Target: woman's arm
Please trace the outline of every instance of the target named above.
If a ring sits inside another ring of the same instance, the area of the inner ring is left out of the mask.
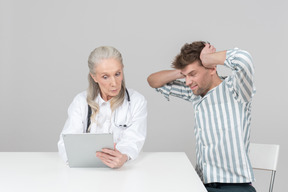
[[[136,159],[140,152],[144,144],[146,138],[147,124],[147,102],[145,98],[139,93],[129,88],[128,90],[130,97],[130,104],[128,115],[128,121],[132,123],[127,127],[116,128],[120,131],[120,136],[117,140],[119,141],[115,145],[114,149],[104,149],[100,152],[97,152],[96,156],[100,158],[104,164],[112,168],[118,168],[122,167],[129,158]],[[120,114],[115,118],[120,118],[122,114],[124,119],[126,119],[127,111],[125,106],[128,103],[124,102],[124,109],[119,108],[118,114]]]

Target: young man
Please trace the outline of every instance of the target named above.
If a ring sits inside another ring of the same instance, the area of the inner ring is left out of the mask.
[[[208,43],[198,41],[191,44],[186,44],[182,47],[181,52],[175,59],[172,65],[175,70],[167,70],[161,71],[151,74],[148,78],[149,85],[165,96],[169,100],[170,95],[178,97],[186,100],[192,102],[195,113],[195,124],[194,129],[196,140],[196,149],[197,161],[196,170],[209,192],[254,192],[256,191],[251,184],[254,180],[254,176],[248,154],[250,135],[251,107],[251,103],[255,90],[253,80],[254,71],[250,54],[243,50],[236,48],[231,50],[216,52],[216,48]],[[232,74],[227,77],[219,77],[216,70],[216,65],[224,65],[232,70]],[[185,78],[185,82],[177,79]]]

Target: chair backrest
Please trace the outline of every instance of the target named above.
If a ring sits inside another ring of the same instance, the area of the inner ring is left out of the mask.
[[[273,190],[274,183],[277,166],[280,146],[279,145],[269,144],[262,144],[250,143],[250,154],[249,152],[250,159],[252,166],[253,169],[264,170],[271,171],[271,177],[270,181],[269,192],[272,192]]]
[[[254,170],[255,169],[268,170],[272,171],[276,171],[278,161],[279,151],[280,146],[279,145],[271,144],[262,144],[250,143],[250,155],[249,153],[251,163]]]

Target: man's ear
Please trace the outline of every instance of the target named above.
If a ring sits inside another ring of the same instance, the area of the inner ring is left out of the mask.
[[[217,67],[215,66],[216,67],[209,68],[211,76],[212,75],[218,74],[217,73]]]

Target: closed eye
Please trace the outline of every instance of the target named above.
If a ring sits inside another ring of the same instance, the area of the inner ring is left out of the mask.
[[[196,72],[192,71],[194,72],[192,72],[187,75],[192,77],[196,75]]]

